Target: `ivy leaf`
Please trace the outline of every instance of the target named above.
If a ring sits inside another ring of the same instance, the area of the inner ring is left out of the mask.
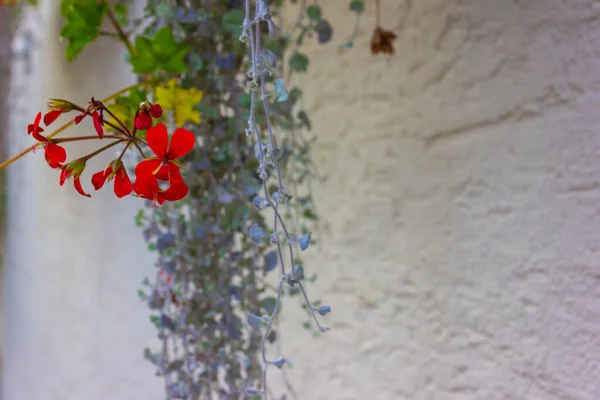
[[[324,316],[330,312],[331,310],[330,306],[322,306],[318,308],[317,311],[320,315]]]
[[[286,361],[284,357],[280,356],[271,362],[271,363],[280,369],[282,368]]]
[[[297,239],[301,252],[302,251],[306,250],[309,247],[311,234],[310,232]]]
[[[145,73],[150,73],[154,71],[158,68],[158,63],[152,51],[152,41],[146,37],[142,36],[137,36],[135,42],[136,54],[130,57],[130,62],[133,67],[133,72],[142,74]]]
[[[184,58],[189,50],[188,47],[175,41],[171,27],[165,26],[157,31],[152,39],[142,36],[136,37],[135,46],[136,53],[130,56],[130,62],[133,67],[133,72],[141,74],[151,73],[159,69],[172,73],[177,74],[184,72],[187,68]]]
[[[271,296],[263,299],[260,303],[260,307],[268,314],[272,314],[276,304],[276,298]]]
[[[245,16],[241,10],[237,9],[238,10],[231,10],[224,13],[222,19],[221,24],[224,30],[228,32],[233,36],[236,37],[240,35],[242,31],[242,26]]]
[[[306,10],[307,15],[311,20],[316,21],[320,20],[321,18],[322,13],[321,8],[320,6],[316,4],[311,4],[313,5],[308,6]]]
[[[266,235],[262,228],[257,224],[255,222],[250,228],[250,235],[253,240],[256,244],[262,244],[264,240],[262,240]]]
[[[272,251],[272,252],[267,253],[264,258],[265,265],[265,269],[268,273],[269,272],[273,270],[277,267],[278,263],[278,256],[276,251]]]
[[[278,79],[274,82],[275,86],[275,90],[278,96],[278,102],[283,102],[287,100],[289,95],[288,92],[285,87],[285,81],[282,79]]]
[[[304,270],[302,266],[303,265],[296,264],[293,268],[293,276],[295,280],[300,281],[304,280],[305,275],[304,274]]]
[[[290,57],[289,64],[292,69],[293,70],[297,72],[307,72],[308,67],[309,63],[309,60],[307,56],[299,52],[296,52]]]
[[[129,22],[127,5],[119,2],[114,4],[114,9],[115,15],[119,24],[123,25],[127,25]]]
[[[261,318],[251,313],[249,313],[248,316],[247,321],[251,328],[256,328],[261,322],[262,321]]]
[[[61,30],[60,37],[68,41],[66,49],[66,57],[67,61],[72,61],[83,49],[87,45],[97,38],[99,34],[102,21],[107,8],[107,3],[99,3],[95,0],[82,0],[78,1],[68,0],[64,0],[61,4],[61,12],[67,21],[65,25]]]
[[[174,79],[168,82],[166,86],[160,86],[156,88],[156,102],[165,110],[172,110],[176,125],[181,126],[187,121],[198,124],[201,120],[201,115],[194,107],[201,102],[203,96],[203,92],[195,88],[185,89],[177,86],[177,82]]]

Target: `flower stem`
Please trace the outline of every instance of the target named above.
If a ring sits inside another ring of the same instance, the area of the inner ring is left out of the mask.
[[[131,42],[128,37],[123,30],[110,7],[107,3],[107,14],[109,18],[113,24],[121,41],[124,43],[131,55],[135,55],[135,50]]]
[[[85,140],[100,139],[98,135],[91,135],[89,136],[71,137],[67,138],[63,138],[53,139],[52,142],[56,144],[69,142]],[[123,137],[114,135],[104,135],[103,138],[106,139],[123,139]]]
[[[121,139],[106,145],[95,151],[82,158],[86,161],[95,156],[112,147],[126,140],[127,139]]]
[[[375,0],[375,11],[376,27],[379,27],[380,25],[380,0]]]
[[[103,109],[123,128],[124,132],[127,136],[133,137],[133,136],[129,130],[120,119],[117,118],[106,106],[107,105],[102,104]],[[107,121],[104,121],[104,123],[120,131],[122,130],[118,129],[112,124]]]
[[[133,89],[144,86],[148,85],[151,83],[148,79],[147,81],[140,82],[126,87],[114,93],[101,101],[108,102],[125,93]],[[32,146],[24,150],[15,156],[4,162],[0,163],[0,170],[11,164],[24,156],[30,152],[31,152],[34,146]],[[59,128],[47,136],[49,138],[53,138],[61,132],[70,126],[74,124],[74,121],[72,120]]]

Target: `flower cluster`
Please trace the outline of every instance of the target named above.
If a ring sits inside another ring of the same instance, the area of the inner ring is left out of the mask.
[[[90,180],[96,191],[101,189],[107,181],[114,181],[114,193],[119,198],[132,195],[153,201],[154,206],[159,206],[168,201],[177,201],[183,199],[189,191],[180,171],[183,165],[177,160],[191,151],[196,141],[193,133],[183,128],[176,129],[170,140],[166,126],[160,122],[153,127],[153,120],[162,118],[162,107],[158,104],[142,103],[137,112],[131,129],[124,124],[101,102],[92,98],[85,109],[68,101],[59,99],[51,99],[48,105],[51,110],[42,116],[41,111],[37,114],[32,124],[28,125],[27,132],[38,142],[32,149],[43,148],[46,161],[51,168],[60,170],[60,186],[64,184],[66,180],[72,178],[77,192],[83,196],[92,197],[82,189],[81,176],[89,159],[119,144],[124,146],[120,156],[109,163],[105,169],[94,174]],[[73,122],[78,125],[87,115],[91,116],[96,135],[67,138],[53,138],[52,135],[44,136],[41,123],[48,127],[63,114],[72,111],[79,111]],[[110,142],[87,155],[67,163],[67,153],[62,143],[82,140],[97,140]],[[135,182],[131,180],[122,159],[127,150],[134,148],[140,153],[142,160],[135,168]],[[109,126],[115,131],[115,135],[104,135],[104,125]],[[151,157],[145,157],[142,146],[149,148],[155,154]],[[144,139],[138,132],[147,131]],[[109,116],[111,120],[105,119],[105,114]]]

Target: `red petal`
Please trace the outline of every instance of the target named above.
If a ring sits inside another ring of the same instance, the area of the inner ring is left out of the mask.
[[[62,168],[62,163],[66,161],[66,156],[67,158],[66,152],[64,148],[58,145],[52,143],[48,143],[45,147],[45,156],[46,160],[51,168]]]
[[[45,114],[43,120],[44,118],[44,123],[47,127],[48,126],[53,122],[61,115],[63,111],[61,110],[52,110]]]
[[[140,112],[136,118],[135,121],[135,128],[138,130],[146,130],[151,128],[152,126],[152,118],[148,112]]]
[[[152,200],[154,197],[160,190],[157,179],[152,173],[152,165],[151,160],[144,160],[137,165],[135,169],[136,180],[133,186],[133,188],[137,194],[144,198]]]
[[[85,113],[75,117],[74,122],[75,120],[75,124],[79,124],[83,118],[87,115],[89,114]]]
[[[114,192],[117,197],[121,198],[131,193],[133,189],[133,186],[129,177],[127,173],[126,168],[122,166],[117,172],[115,176],[114,187]]]
[[[155,175],[154,172],[160,167],[161,163],[160,159],[154,158],[149,158],[151,159],[146,159],[142,161],[136,166],[135,171],[135,176],[151,175]],[[161,180],[167,180],[167,178]]]
[[[102,171],[95,173],[92,177],[91,181],[96,191],[103,187],[107,178],[112,172],[112,169],[109,165],[109,167]]]
[[[65,181],[67,177],[67,172],[65,168],[66,167],[61,167],[60,182],[60,186],[63,186]]]
[[[39,111],[34,120],[33,127],[34,130],[37,130],[42,117],[42,113],[40,112]]]
[[[183,128],[178,128],[173,134],[170,143],[168,153],[168,159],[171,160],[177,159],[183,156],[189,152],[194,146],[195,142],[195,138],[193,133]]]
[[[159,104],[155,104],[150,107],[150,114],[151,114],[153,118],[159,118],[162,116],[163,112],[163,111],[160,105]]]
[[[95,110],[92,114],[94,126],[96,131],[98,134],[99,138],[102,138],[104,133],[103,130],[102,124],[101,122],[99,113],[96,111]]]
[[[181,182],[183,182],[183,178],[181,174],[179,167],[174,163],[170,162],[165,166],[167,167],[168,175],[168,180],[172,183],[176,181]]]
[[[146,135],[146,139],[149,146],[159,159],[163,159],[167,150],[168,146],[168,134],[167,129],[164,124],[161,123],[149,129]]]
[[[91,197],[89,194],[85,193],[82,187],[79,176],[78,177],[74,179],[74,186],[78,193],[82,195],[82,196]]]
[[[189,190],[188,186],[182,181],[176,180],[178,181],[172,181],[170,186],[167,190],[162,193],[162,197],[166,200],[171,201],[177,201],[182,199],[188,194]]]

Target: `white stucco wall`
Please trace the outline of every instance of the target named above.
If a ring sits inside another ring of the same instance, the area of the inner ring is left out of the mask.
[[[59,188],[59,173],[47,167],[42,150],[27,156],[10,167],[10,187],[6,261],[3,286],[3,362],[1,391],[3,400],[104,400],[161,398],[162,382],[154,377],[154,368],[142,358],[143,349],[154,334],[145,305],[137,298],[136,291],[143,277],[152,272],[154,256],[145,250],[140,230],[134,226],[133,216],[141,204],[138,199],[115,199],[111,185],[96,193],[89,181],[90,174],[102,169],[115,154],[107,154],[103,160],[93,160],[88,163],[84,186],[93,196],[91,200],[77,194],[71,181]],[[123,62],[123,52],[118,42],[104,39],[86,49],[78,60],[69,65],[64,59],[64,44],[57,41],[61,24],[58,1],[42,0],[37,10],[27,15],[16,43],[16,51],[31,50],[31,70],[28,74],[25,58],[19,57],[14,67],[10,148],[11,155],[35,142],[26,133],[26,124],[31,122],[38,110],[45,110],[47,98],[58,97],[84,103],[92,96],[102,98],[135,81]],[[67,151],[73,156],[86,154],[91,146],[66,144]],[[91,121],[84,122],[69,132],[73,134],[94,133]],[[34,40],[32,48],[23,43],[28,30]]]
[[[302,399],[593,400],[600,398],[600,111],[600,4],[590,0],[505,1],[493,0],[382,0],[382,25],[397,32],[396,56],[371,56],[368,49],[374,8],[369,0],[355,49],[339,54],[335,48],[351,31],[353,22],[345,0],[320,0],[335,29],[335,42],[326,46],[309,45],[310,72],[302,81],[309,113],[319,137],[314,159],[329,180],[315,189],[324,228],[315,238],[322,243],[304,254],[307,272],[318,271],[319,279],[308,291],[333,307],[326,320],[332,331],[315,340],[300,326],[304,318],[294,301],[287,300],[282,334],[284,354],[292,357],[294,368],[288,371]],[[78,196],[71,187],[58,188],[56,172],[47,170],[40,152],[11,167],[12,189],[4,294],[2,400],[73,400],[161,398],[161,380],[152,378],[152,368],[141,359],[141,349],[152,333],[144,307],[135,297],[135,289],[153,262],[132,222],[136,201],[116,200],[107,189],[90,200]],[[84,100],[92,94],[102,97],[132,78],[118,69],[122,55],[110,45],[94,45],[80,61],[67,66],[57,41],[58,13],[47,0],[30,20],[40,44],[34,58],[35,72],[19,90],[29,94],[17,100],[24,119],[14,120],[12,151],[30,143],[24,126],[51,95]],[[270,369],[270,378],[275,385],[280,372]]]
[[[319,138],[314,158],[329,180],[315,189],[325,228],[320,236],[322,251],[307,251],[306,271],[317,271],[321,278],[309,291],[333,306],[326,319],[333,330],[316,340],[299,326],[304,317],[292,301],[285,304],[284,351],[295,359],[291,377],[302,399],[483,399],[596,400],[600,398],[600,44],[600,3],[594,1],[382,0],[382,26],[398,33],[395,57],[370,56],[368,45],[374,19],[372,2],[368,2],[355,49],[339,54],[336,49],[353,27],[346,1],[320,1],[335,30],[336,43],[325,46],[312,45],[307,51],[311,59],[310,72],[303,81],[309,111]]]

